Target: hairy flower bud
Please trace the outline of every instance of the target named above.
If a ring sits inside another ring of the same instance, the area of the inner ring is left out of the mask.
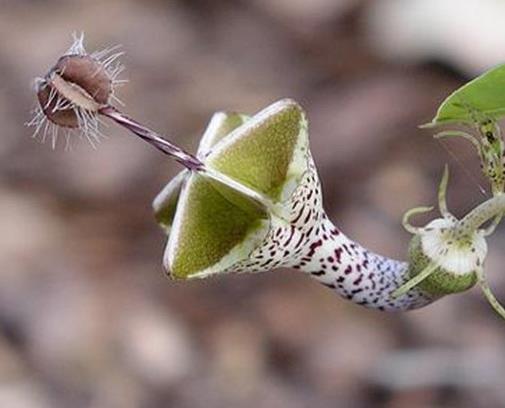
[[[83,44],[83,36],[73,38],[74,42],[70,48],[56,63],[43,78],[37,80],[36,89],[39,106],[36,110],[35,116],[29,124],[36,127],[34,137],[42,131],[42,140],[49,134],[52,138],[53,145],[55,145],[59,128],[70,130],[74,129],[85,135],[91,144],[98,142],[101,135],[99,130],[97,117],[99,109],[109,105],[110,100],[114,98],[114,88],[122,82],[116,78],[122,72],[123,67],[117,60],[122,53],[115,51],[116,47],[89,54],[85,50]],[[69,136],[67,132],[67,142]]]

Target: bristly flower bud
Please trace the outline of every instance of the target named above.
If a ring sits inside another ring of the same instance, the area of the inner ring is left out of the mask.
[[[448,181],[448,167],[446,166],[438,191],[439,209],[442,217],[433,220],[423,227],[415,227],[409,224],[409,218],[413,215],[433,210],[433,207],[420,207],[409,210],[404,216],[403,225],[410,232],[414,234],[409,249],[409,279],[391,294],[395,298],[403,295],[416,286],[435,297],[466,291],[478,283],[486,298],[498,314],[505,319],[505,309],[498,301],[491,290],[484,272],[484,264],[487,253],[487,244],[485,238],[491,234],[497,225],[493,222],[483,229],[484,224],[503,214],[505,206],[505,194],[499,194],[481,204],[468,213],[465,217],[458,219],[448,210],[446,200],[446,192]]]
[[[34,137],[40,134],[43,142],[50,135],[53,147],[56,145],[59,127],[66,129],[67,146],[73,130],[85,136],[93,146],[100,140],[101,134],[99,128],[98,109],[109,105],[111,99],[117,99],[114,95],[114,89],[124,81],[118,80],[118,76],[123,70],[123,66],[116,60],[124,53],[116,51],[118,47],[114,47],[98,52],[88,54],[83,45],[83,34],[74,37],[74,42],[67,52],[56,63],[43,78],[39,78],[36,82],[36,89],[39,105],[29,125],[35,127]]]
[[[71,134],[76,131],[80,137],[84,135],[93,147],[103,136],[99,129],[100,116],[106,117],[123,127],[193,171],[204,171],[219,181],[223,181],[223,177],[205,168],[202,161],[145,126],[124,114],[111,104],[112,100],[124,105],[114,94],[115,87],[128,81],[117,79],[125,67],[117,60],[124,52],[117,52],[118,46],[88,54],[83,45],[84,37],[82,33],[79,37],[74,34],[74,43],[49,71],[44,77],[36,80],[35,88],[39,104],[32,120],[26,125],[35,127],[34,137],[40,134],[43,142],[50,136],[54,149],[57,141],[59,129],[64,129],[68,148]]]

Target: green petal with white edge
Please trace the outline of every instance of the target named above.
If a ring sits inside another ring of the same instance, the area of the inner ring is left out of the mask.
[[[199,145],[198,154],[199,157],[203,157],[208,154],[213,146],[238,127],[247,121],[251,117],[243,114],[232,112],[217,112],[212,117],[203,135]]]
[[[175,212],[177,203],[182,185],[189,176],[189,171],[185,170],[174,177],[156,197],[153,202],[153,207],[156,220],[169,235]],[[242,124],[251,117],[246,115],[233,112],[217,112],[212,117],[206,129],[199,145],[198,154],[202,158],[209,152],[213,145],[221,140],[236,128]]]
[[[171,229],[177,206],[178,201],[183,184],[190,174],[189,170],[183,170],[170,181],[158,195],[157,195],[152,204],[156,220],[161,226],[168,235]]]
[[[475,123],[476,119],[483,120],[475,116],[482,116],[494,119],[499,119],[505,116],[505,92],[502,91],[505,87],[505,64],[491,69],[458,89],[443,101],[431,123],[422,126],[427,127],[450,123]]]
[[[273,104],[257,114],[215,145],[205,162],[207,166],[224,174],[274,201],[283,201],[289,197],[299,183],[307,167],[308,141],[307,122],[303,110],[294,100],[284,99]]]
[[[169,271],[172,277],[182,279],[202,277],[217,273],[229,268],[239,261],[246,259],[265,237],[269,227],[269,220],[265,218],[265,214],[258,210],[252,205],[249,209],[243,205],[236,205],[235,200],[248,200],[245,196],[223,185],[219,185],[218,190],[213,181],[194,172],[185,184],[180,195],[171,233],[164,257],[164,265]]]

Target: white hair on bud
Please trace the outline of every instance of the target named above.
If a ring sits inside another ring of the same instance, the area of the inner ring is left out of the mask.
[[[41,107],[39,103],[36,108],[34,108],[32,112],[33,116],[31,120],[25,123],[26,126],[35,128],[31,138],[38,139],[44,144],[50,138],[52,148],[55,150],[59,132],[59,126],[49,121],[44,111],[54,100],[57,96],[56,89],[51,89],[46,106]],[[42,89],[48,86],[47,81],[43,78],[36,78],[34,82],[34,87],[37,92]],[[69,146],[69,136],[66,136],[67,143],[66,146],[66,150]],[[70,130],[69,128],[65,133],[67,134]],[[59,105],[57,101],[56,106]]]
[[[71,139],[75,136],[86,139],[94,149],[101,139],[106,137],[100,130],[101,124],[105,125],[100,119],[97,111],[86,109],[65,97],[52,85],[52,81],[57,73],[51,71],[43,78],[36,78],[34,82],[34,88],[37,93],[49,86],[49,96],[47,101],[43,106],[39,103],[32,113],[32,118],[25,125],[35,128],[32,137],[44,143],[49,140],[53,149],[56,147],[59,135],[63,133],[65,140],[65,151],[71,148]],[[110,80],[111,88],[109,99],[123,105],[125,104],[115,95],[115,89],[129,81],[118,77],[125,71],[124,65],[118,60],[125,52],[119,51],[122,45],[117,45],[88,54],[84,46],[84,32],[74,32],[72,36],[73,40],[72,44],[62,56],[90,56],[99,66]],[[75,128],[62,126],[52,121],[46,113],[50,106],[52,114],[61,111],[73,111],[79,125]],[[77,84],[69,83],[73,87],[85,93]]]
[[[33,116],[26,126],[35,128],[31,138],[38,139],[42,143],[50,141],[52,149],[56,149],[57,143],[60,133],[64,135],[65,141],[65,150],[71,149],[71,138],[76,135],[80,138],[85,138],[94,149],[102,138],[106,137],[100,130],[100,125],[102,122],[99,118],[97,113],[83,109],[59,94],[53,87],[50,92],[48,101],[44,107],[38,105],[33,111]],[[45,111],[54,101],[54,106],[51,110],[52,113],[65,110],[72,110],[76,115],[78,122],[78,128],[63,127],[49,120]],[[48,83],[45,81],[39,84],[39,87],[47,87]]]
[[[87,54],[84,46],[84,32],[80,31],[82,32],[78,35],[76,31],[72,33],[73,42],[66,52],[65,51],[64,55],[85,55]]]
[[[107,74],[111,81],[112,88],[110,97],[121,105],[125,105],[115,94],[116,89],[128,82],[128,80],[119,78],[126,68],[118,59],[125,54],[123,51],[117,51],[123,46],[119,44],[100,51],[93,52],[90,56],[101,64],[102,67],[106,70]]]

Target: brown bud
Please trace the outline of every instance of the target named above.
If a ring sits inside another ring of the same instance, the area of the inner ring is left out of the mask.
[[[66,81],[78,85],[99,104],[106,104],[112,91],[112,81],[102,63],[87,55],[68,55],[60,58],[53,70],[57,73]]]
[[[79,128],[79,112],[95,114],[99,108],[107,104],[112,91],[112,80],[103,64],[89,55],[67,55],[60,58],[56,64],[48,73],[38,90],[37,94],[41,108],[49,120],[59,126],[70,128]]]
[[[56,96],[53,96],[54,88],[50,85],[45,85],[47,86],[40,87],[37,93],[39,103],[45,115],[50,121],[59,126],[69,128],[77,128],[79,124],[76,114],[72,108],[55,110],[58,99]]]

